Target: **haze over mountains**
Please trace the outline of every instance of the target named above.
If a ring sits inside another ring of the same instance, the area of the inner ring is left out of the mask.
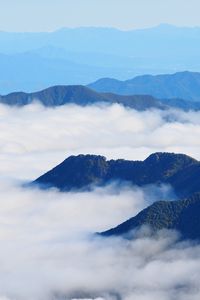
[[[0,94],[0,103],[9,105],[13,106],[22,106],[30,104],[36,101],[47,107],[54,107],[63,105],[68,104],[74,104],[82,106],[98,104],[120,104],[126,107],[129,107],[140,111],[154,108],[155,109],[169,109],[170,107],[182,109],[186,111],[189,110],[200,110],[200,102],[194,101],[190,101],[179,98],[160,99],[153,97],[150,95],[145,94],[145,87],[141,86],[141,92],[144,87],[144,93],[139,94],[123,95],[111,92],[107,93],[99,92],[85,86],[73,85],[75,86],[54,86],[38,92],[31,93],[19,92],[15,92],[7,95],[1,96]],[[193,92],[193,86],[190,87],[192,88],[185,92],[185,98],[189,93],[192,94]],[[171,89],[172,95],[173,93],[173,89]],[[170,88],[167,92],[170,93]],[[160,90],[162,91],[162,87]]]
[[[155,75],[157,76],[147,75],[139,76],[129,80],[123,81],[107,78],[101,79],[87,86],[99,92],[107,92],[120,94],[122,95],[143,94],[151,95],[158,98],[163,99],[175,98],[184,99],[189,101],[200,102],[200,73],[188,72],[181,72],[173,74]]]
[[[100,78],[105,77],[109,77],[124,80],[138,75],[172,73],[185,70],[196,71],[200,71],[200,28],[180,28],[173,26],[164,24],[153,28],[139,30],[125,31],[109,28],[81,28],[69,29],[65,28],[51,33],[16,33],[0,32],[0,65],[1,69],[0,82],[0,93],[4,94],[16,91],[22,91],[31,92],[46,88],[52,85],[60,85],[87,84]]]

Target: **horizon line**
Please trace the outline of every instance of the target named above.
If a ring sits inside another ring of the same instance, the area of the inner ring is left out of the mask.
[[[159,23],[159,24],[151,26],[147,26],[134,28],[130,29],[125,29],[112,26],[92,26],[94,25],[88,26],[68,26],[60,27],[56,29],[44,31],[21,31],[1,30],[0,28],[0,33],[4,33],[23,34],[29,34],[27,33],[34,34],[40,34],[49,33],[49,34],[58,32],[66,30],[71,30],[90,29],[99,29],[110,30],[114,30],[122,32],[129,32],[138,31],[149,30],[159,28],[168,28],[187,29],[196,29],[200,28],[200,25],[191,26],[187,25],[184,25],[184,26],[168,23]]]

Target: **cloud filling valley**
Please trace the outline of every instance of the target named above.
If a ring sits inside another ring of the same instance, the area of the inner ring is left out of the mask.
[[[144,159],[153,152],[164,151],[184,153],[200,160],[200,112],[173,110],[165,111],[153,110],[140,112],[117,105],[107,106],[102,105],[83,107],[70,105],[54,108],[46,108],[37,103],[20,108],[0,105],[0,255],[0,300],[54,300],[58,299],[133,300],[197,300],[200,296],[200,246],[190,242],[180,242],[176,232],[163,231],[153,236],[144,228],[133,241],[119,238],[105,239],[95,237],[93,233],[108,229],[135,215],[145,207],[158,200],[172,200],[175,196],[169,186],[149,186],[142,189],[125,185],[120,188],[114,183],[102,188],[96,188],[88,192],[73,192],[61,193],[55,189],[44,191],[34,188],[23,188],[21,184],[36,178],[69,156],[83,153],[100,154],[113,159],[121,158],[135,160]]]

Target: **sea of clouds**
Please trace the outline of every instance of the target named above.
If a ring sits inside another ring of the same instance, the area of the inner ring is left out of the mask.
[[[134,241],[119,238],[103,239],[92,234],[108,229],[128,219],[153,202],[162,199],[171,200],[176,197],[169,186],[149,186],[142,189],[125,185],[119,188],[116,183],[102,188],[95,188],[89,192],[76,192],[61,193],[55,189],[44,191],[22,187],[23,183],[34,179],[56,165],[70,155],[84,153],[101,154],[109,158],[144,159],[153,152],[166,151],[184,153],[200,160],[200,112],[183,112],[178,110],[164,111],[154,110],[139,112],[118,105],[81,107],[72,105],[55,108],[45,108],[36,103],[22,108],[11,107],[0,105],[0,300],[52,300],[59,299],[134,300],[200,300],[200,246],[190,242],[181,242],[178,238],[178,233],[163,231],[154,236],[143,228]]]

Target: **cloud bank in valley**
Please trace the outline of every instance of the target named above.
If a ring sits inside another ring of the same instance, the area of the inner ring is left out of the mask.
[[[122,221],[124,217],[132,216],[151,201],[156,200],[155,193],[151,193],[148,189],[144,190],[124,188],[119,190],[113,186],[109,186],[105,189],[99,188],[91,192],[79,193],[60,193],[56,190],[42,191],[35,189],[23,189],[10,182],[1,182],[0,187],[1,200],[0,211],[0,260],[1,264],[0,273],[0,295],[6,299],[34,300],[65,299],[80,299],[99,298],[115,300],[119,299],[128,300],[135,298],[141,300],[147,299],[151,300],[162,299],[197,299],[200,295],[199,285],[200,267],[200,246],[177,242],[176,233],[169,233],[164,231],[153,237],[143,232],[138,234],[136,241],[124,241],[118,238],[112,239],[103,239],[92,236],[90,232],[103,230]],[[151,194],[153,199],[148,199]]]
[[[120,190],[115,184],[83,193],[60,193],[56,190],[43,191],[20,187],[21,182],[33,179],[64,159],[70,154],[89,153],[102,154],[110,158],[142,159],[154,151],[171,151],[187,153],[199,159],[200,112],[162,111],[153,111],[139,112],[116,105],[107,107],[101,106],[93,106],[84,108],[72,105],[50,109],[36,104],[21,108],[10,108],[0,104],[0,266],[0,300],[30,300],[81,299],[134,300],[197,300],[200,296],[199,280],[200,276],[200,246],[185,242],[178,242],[176,233],[162,232],[155,236],[139,234],[135,241],[123,241],[119,238],[102,240],[94,237],[90,233],[104,230],[114,226],[129,218],[154,201],[174,197],[170,187],[163,186],[159,187],[152,186],[141,189],[125,186]]]
[[[36,104],[18,108],[11,108],[0,104],[0,162],[1,164],[0,175],[8,174],[14,177],[16,176],[25,179],[34,178],[63,160],[70,155],[83,153],[100,154],[104,155],[108,158],[143,159],[153,152],[158,151],[166,151],[181,152],[200,159],[199,149],[200,145],[199,134],[200,136],[200,112],[167,111],[162,111],[156,110],[141,112],[125,108],[119,105],[106,106],[97,106],[81,107],[72,105],[53,108],[47,108]]]

